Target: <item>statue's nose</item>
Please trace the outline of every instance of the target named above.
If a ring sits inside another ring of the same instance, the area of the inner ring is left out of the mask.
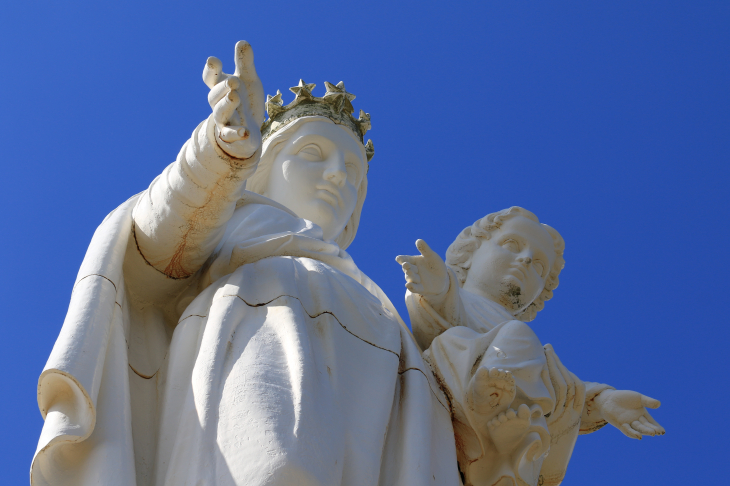
[[[343,154],[339,151],[335,151],[328,161],[328,165],[324,172],[324,179],[329,181],[342,188],[347,177],[346,168]]]

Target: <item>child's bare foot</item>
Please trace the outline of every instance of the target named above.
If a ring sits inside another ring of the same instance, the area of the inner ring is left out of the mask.
[[[496,416],[507,409],[514,399],[516,394],[516,388],[514,378],[511,372],[505,370],[494,368],[488,369],[480,367],[472,378],[469,386],[467,399],[470,408],[478,414],[482,415],[484,419],[489,419]]]
[[[512,452],[520,443],[525,437],[530,430],[532,418],[539,418],[542,414],[542,410],[539,405],[534,405],[531,410],[526,404],[521,404],[516,412],[511,407],[507,411],[501,413],[487,424],[490,435],[498,451],[503,454]]]

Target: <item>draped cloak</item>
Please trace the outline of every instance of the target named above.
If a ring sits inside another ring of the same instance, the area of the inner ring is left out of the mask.
[[[594,432],[606,425],[606,420],[594,413],[593,399],[601,392],[612,387],[601,383],[585,382],[586,395],[582,410],[576,413],[573,421],[567,424],[560,422],[549,424],[541,413],[531,417],[529,433],[519,447],[509,455],[499,454],[474,422],[474,415],[468,413],[466,399],[471,381],[480,368],[507,370],[512,373],[517,391],[517,398],[511,406],[516,409],[518,404],[537,405],[547,417],[555,408],[558,392],[553,384],[542,345],[536,335],[528,325],[517,320],[501,306],[490,300],[462,289],[453,271],[449,270],[449,286],[443,302],[443,312],[450,316],[451,322],[446,320],[423,296],[407,292],[406,301],[415,338],[420,346],[427,350],[424,354],[443,388],[448,393],[457,440],[459,461],[463,464],[475,464],[488,472],[481,478],[491,477],[484,484],[505,485],[556,485],[562,482],[578,435]]]
[[[143,261],[134,243],[132,213],[136,196],[112,212],[96,231],[74,285],[68,314],[38,384],[38,403],[45,422],[31,469],[31,485],[273,485],[460,485],[449,407],[409,331],[384,293],[357,268],[350,257],[334,243],[322,241],[321,228],[258,195],[247,193],[238,205],[215,252],[183,291],[165,305],[153,305],[139,293],[168,293],[161,274]]]

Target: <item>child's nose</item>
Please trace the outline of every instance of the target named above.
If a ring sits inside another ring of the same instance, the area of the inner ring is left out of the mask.
[[[521,262],[527,265],[531,264],[532,260],[531,256],[527,255],[523,255],[518,258],[517,261]]]

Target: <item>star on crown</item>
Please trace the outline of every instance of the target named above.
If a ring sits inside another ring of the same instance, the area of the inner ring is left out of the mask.
[[[340,81],[336,86],[326,81],[325,82],[326,92],[324,96],[325,100],[332,102],[338,111],[345,111],[350,114],[354,113],[354,108],[350,102],[356,98],[354,94],[347,92],[343,81]]]
[[[365,146],[366,157],[368,162],[370,162],[370,161],[374,155],[374,147],[373,143],[371,139],[368,139],[368,140]]]
[[[311,84],[305,83],[301,78],[297,86],[289,88],[291,92],[292,92],[296,95],[296,99],[303,98],[311,99],[312,95],[311,91],[315,88],[316,84],[310,83]]]
[[[361,109],[359,113],[359,116],[358,120],[361,132],[363,136],[367,131],[371,129],[371,125],[370,114],[365,112]]]
[[[265,106],[266,110],[270,117],[274,116],[283,110],[283,106],[282,93],[278,90],[276,96],[267,95],[267,100]]]

